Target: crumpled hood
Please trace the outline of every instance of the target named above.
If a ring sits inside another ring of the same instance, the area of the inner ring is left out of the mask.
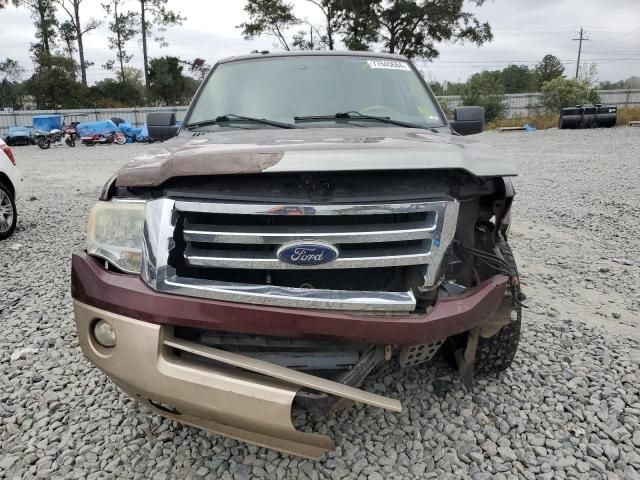
[[[476,176],[517,176],[517,166],[515,160],[508,160],[492,147],[467,138],[423,130],[400,128],[364,128],[267,129],[242,131],[204,131],[194,136],[193,132],[184,132],[179,136],[165,142],[145,155],[134,159],[122,168],[117,176],[116,186],[158,186],[172,177],[187,176],[259,173],[396,170],[453,169],[464,170]]]

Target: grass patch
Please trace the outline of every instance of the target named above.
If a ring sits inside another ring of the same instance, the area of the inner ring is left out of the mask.
[[[627,126],[630,121],[640,121],[640,105],[635,107],[619,107],[617,114],[617,126]]]
[[[538,129],[546,129],[558,126],[559,115],[555,114],[543,114],[545,115],[531,116],[515,117],[507,119],[500,119],[487,123],[487,129],[494,129],[502,127],[521,127],[527,124],[533,125]]]

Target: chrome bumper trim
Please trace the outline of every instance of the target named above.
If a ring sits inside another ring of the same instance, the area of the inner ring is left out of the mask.
[[[296,308],[342,310],[359,311],[381,311],[399,313],[407,313],[415,310],[416,302],[413,292],[368,292],[358,291],[291,288],[263,285],[238,284],[186,278],[173,276],[165,279],[160,290],[166,293],[171,293],[194,297],[225,301],[249,303],[273,306],[284,306]]]

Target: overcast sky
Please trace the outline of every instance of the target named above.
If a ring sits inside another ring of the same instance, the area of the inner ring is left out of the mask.
[[[547,53],[556,54],[566,65],[567,73],[575,73],[578,42],[571,40],[577,37],[580,26],[584,27],[589,41],[584,42],[582,61],[598,63],[599,80],[617,80],[640,74],[640,0],[486,0],[485,6],[468,8],[476,11],[481,21],[489,21],[494,33],[494,41],[481,47],[465,44],[442,44],[440,57],[422,69],[430,80],[462,81],[475,72],[485,69],[497,69],[512,63],[533,65]],[[245,41],[236,27],[246,19],[243,10],[244,0],[169,0],[170,6],[187,18],[183,25],[169,29],[165,34],[170,47],[162,48],[150,41],[150,56],[173,55],[186,59],[201,57],[213,64],[217,59],[236,54],[243,54],[255,49],[275,49],[271,39],[265,38],[250,42]],[[29,75],[32,68],[28,44],[34,41],[34,26],[29,11],[9,7],[0,11],[0,59],[8,57],[21,61]],[[85,57],[96,63],[88,72],[90,83],[114,75],[101,66],[114,55],[107,47],[108,29],[104,26],[85,37]],[[292,0],[296,7],[296,14],[313,22],[322,23],[316,7],[304,0]],[[84,0],[82,16],[87,19],[91,16],[102,19],[104,15],[99,0]],[[142,58],[140,41],[130,41],[128,52],[134,55],[131,66],[141,67]],[[59,19],[64,21],[64,11],[59,11]],[[134,10],[136,2],[132,0],[130,7]]]

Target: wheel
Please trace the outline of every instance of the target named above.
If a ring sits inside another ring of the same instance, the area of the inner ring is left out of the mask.
[[[66,145],[70,147],[74,147],[76,146],[75,141],[73,138],[74,137],[68,136],[70,137],[66,137],[65,140]]]
[[[0,183],[0,240],[4,239],[10,236],[15,229],[17,221],[17,211],[14,198],[9,188],[2,183]]]
[[[515,306],[510,303],[501,305],[496,315],[510,315],[510,323],[501,328],[498,333],[488,338],[479,337],[474,365],[474,374],[495,374],[504,371],[510,367],[515,357],[518,347],[521,333],[522,317],[522,309],[521,305]],[[455,354],[456,350],[465,348],[467,342],[468,332],[447,339],[442,348],[445,358],[450,365],[456,367]],[[511,249],[508,243],[504,242],[499,245],[499,249],[504,259],[511,269],[517,274],[517,266]]]
[[[43,149],[49,149],[51,145],[51,143],[49,139],[43,137],[43,138],[38,139],[37,143],[40,148]]]
[[[123,135],[116,135],[114,138],[114,142],[119,145],[123,145],[126,144],[126,137]]]

